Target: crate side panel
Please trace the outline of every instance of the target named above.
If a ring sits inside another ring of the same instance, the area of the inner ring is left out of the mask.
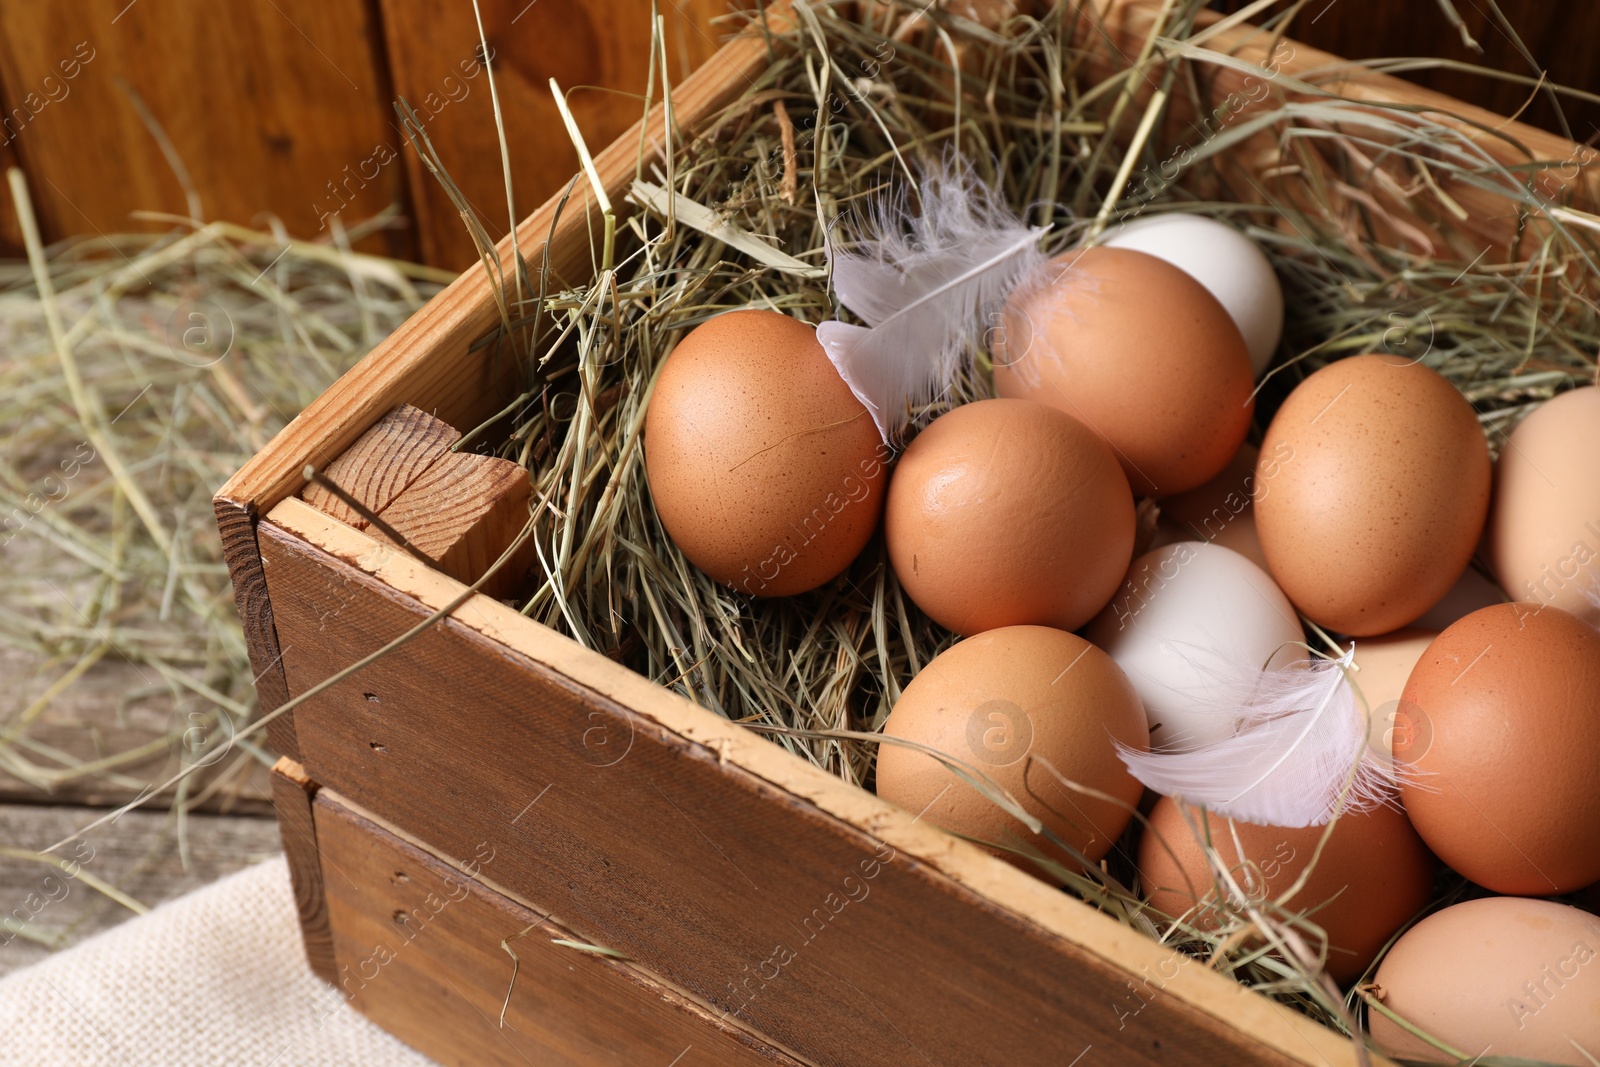
[[[745,1034],[620,961],[552,942],[573,935],[480,883],[472,875],[498,870],[498,852],[485,841],[463,862],[451,864],[410,845],[349,810],[323,790],[314,801],[318,842],[330,866],[341,874],[329,882],[328,905],[333,937],[345,964],[335,982],[360,1012],[442,1063],[516,1067],[531,1062],[545,1067],[688,1063],[718,1067],[799,1067],[800,1062]],[[517,960],[501,947],[508,938]]]
[[[1252,114],[1277,107],[1285,100],[1317,100],[1320,93],[1376,105],[1396,104],[1440,120],[1459,131],[1464,145],[1522,176],[1531,190],[1537,184],[1553,202],[1592,206],[1600,193],[1600,175],[1570,163],[1589,158],[1588,150],[1559,135],[1496,114],[1441,93],[1244,23],[1228,27],[1206,40],[1205,49],[1258,67],[1258,71],[1202,60],[1192,64],[1206,103],[1199,108],[1186,92],[1174,95],[1164,122],[1168,137],[1179,146],[1172,159],[1220,131],[1219,121],[1237,129]],[[1429,179],[1439,189],[1409,189],[1417,174],[1384,157],[1367,141],[1394,141],[1395,134],[1372,123],[1376,108],[1364,120],[1357,109],[1348,109],[1335,127],[1355,142],[1361,155],[1346,156],[1346,163],[1360,162],[1351,178],[1357,197],[1338,190],[1320,190],[1332,210],[1362,213],[1384,242],[1404,247],[1420,238],[1431,241],[1433,255],[1470,258],[1489,248],[1505,251],[1549,223],[1521,216],[1507,199],[1507,189],[1497,191],[1440,171]],[[1213,195],[1314,206],[1316,199],[1293,158],[1284,158],[1278,131],[1268,129],[1230,148],[1223,163],[1228,182]],[[1087,17],[1080,27],[1094,78],[1106,77],[1126,67],[1128,55],[1142,48],[1165,9],[1160,0],[1111,0],[1100,15]],[[1196,27],[1213,27],[1225,17],[1220,12],[1201,11]],[[1382,210],[1373,214],[1357,196],[1367,197]],[[1393,226],[1393,218],[1408,223],[1403,231]],[[1328,151],[1349,146],[1330,141]]]
[[[318,780],[448,855],[469,855],[485,841],[497,850],[497,880],[511,892],[554,909],[556,919],[588,940],[618,950],[706,1002],[819,1063],[857,1065],[920,1062],[937,1049],[939,1061],[969,1064],[1066,1063],[1092,1045],[1128,1064],[1288,1063],[1288,1059],[1159,989],[1162,978],[1148,974],[1134,993],[1129,973],[1007,912],[908,855],[639,716],[448,619],[416,637],[400,651],[300,706],[297,726],[308,771]],[[301,692],[409,629],[427,614],[419,603],[265,522],[261,529],[291,692]]]

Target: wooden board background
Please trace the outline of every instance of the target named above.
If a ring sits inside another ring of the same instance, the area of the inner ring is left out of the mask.
[[[642,115],[650,37],[651,0],[480,0],[487,40],[494,51],[496,83],[511,151],[516,217],[519,221],[577,174],[579,160],[564,129],[547,82],[553,77],[569,94],[571,108],[592,153],[611,143]],[[436,112],[426,129],[445,165],[496,242],[507,235],[509,218],[486,77],[462,79],[461,68],[480,45],[471,5],[461,0],[381,0],[387,54],[396,92],[420,112]],[[412,189],[420,252],[425,262],[461,268],[475,259],[473,246],[455,208],[409,146],[404,158]],[[723,33],[711,20],[729,9],[728,0],[669,0],[658,4],[665,22],[672,82],[680,81],[714,51]]]
[[[245,0],[220,6],[183,0],[85,0],[70,3],[0,0],[0,114],[19,117],[0,131],[0,167],[13,152],[26,171],[47,240],[139,228],[128,216],[137,209],[188,214],[183,189],[131,100],[136,93],[164,130],[196,189],[204,215],[265,227],[273,215],[295,236],[328,238],[327,214],[336,211],[347,227],[392,206],[403,220],[357,247],[459,269],[475,259],[465,227],[402,134],[392,104],[402,94],[422,114],[435,147],[497,241],[507,233],[507,208],[487,79],[475,59],[479,38],[470,0]],[[548,78],[560,81],[591,146],[598,152],[640,116],[647,68],[650,0],[480,0],[508,134],[519,219],[575,174],[578,162],[551,99]],[[672,0],[661,3],[674,81],[713,52],[722,31],[711,20],[728,9],[727,0]],[[7,196],[0,208],[0,254],[17,254],[15,213]],[[93,57],[71,67],[76,54]]]
[[[391,95],[385,68],[373,43],[377,26],[364,0],[198,4],[185,0],[99,0],[63,3],[0,2],[0,87],[7,116],[55,80],[60,99],[46,104],[15,133],[13,146],[23,163],[47,238],[126,231],[129,211],[143,209],[188,214],[183,190],[132,101],[135,93],[162,126],[192,180],[205,216],[261,225],[267,213],[279,216],[293,234],[314,235],[319,225],[313,208],[327,181],[339,182],[345,166],[358,167],[387,132],[383,111]],[[345,218],[353,220],[405,201],[403,170],[394,165],[360,190]],[[370,249],[406,255],[412,246],[398,233]],[[60,63],[83,58],[75,77],[65,78]]]
[[[296,236],[326,236],[321,213],[340,205],[347,225],[392,205],[401,217],[394,228],[362,241],[362,248],[460,269],[474,258],[464,225],[396,126],[392,100],[402,94],[425,115],[434,146],[495,239],[505,236],[508,217],[486,77],[463,77],[479,40],[470,0],[244,0],[220,6],[181,0],[0,0],[0,115],[26,117],[0,130],[0,167],[17,161],[28,174],[48,240],[128,229],[132,210],[187,211],[181,187],[122,86],[135,90],[167,133],[191,177],[206,216],[262,225],[274,215]],[[640,115],[648,39],[649,0],[482,0],[486,35],[500,62],[496,73],[510,146],[517,216],[521,217],[567,182],[577,162],[550,98],[548,78],[561,81],[592,149],[606,145]],[[1500,7],[1529,47],[1523,56],[1483,5],[1456,2],[1482,54],[1467,49],[1436,3],[1381,0],[1312,0],[1296,20],[1292,34],[1304,43],[1355,58],[1388,55],[1440,56],[1526,74],[1545,67],[1553,80],[1590,91],[1600,87],[1600,5],[1501,0]],[[674,80],[708,55],[725,30],[712,24],[729,0],[662,0]],[[1518,111],[1530,96],[1527,86],[1441,69],[1408,74],[1415,80],[1505,115]],[[1596,135],[1600,107],[1569,101],[1572,137],[1581,143]],[[0,254],[15,254],[19,244],[10,200],[0,196]],[[1530,104],[1523,118],[1554,130],[1557,118],[1547,98]],[[60,67],[81,47],[94,57],[65,80]],[[1245,0],[1218,0],[1217,7],[1236,8]]]

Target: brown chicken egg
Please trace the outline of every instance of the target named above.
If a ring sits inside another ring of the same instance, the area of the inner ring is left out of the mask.
[[[1491,472],[1487,445],[1471,406],[1445,378],[1423,365],[1394,356],[1366,355],[1344,358],[1313,373],[1291,393],[1272,421],[1261,447],[1263,463],[1271,456],[1277,468],[1274,478],[1257,477],[1255,506],[1257,531],[1272,575],[1299,610],[1323,627],[1358,637],[1386,633],[1413,622],[1451,589],[1466,567],[1478,541],[1487,511]]]
[[[1370,716],[1368,748],[1384,766],[1391,767],[1396,738],[1418,726],[1401,713],[1401,698],[1410,673],[1438,633],[1418,628],[1407,628],[1380,637],[1356,641],[1353,655],[1354,683]]]
[[[884,536],[896,577],[911,599],[936,622],[958,633],[972,634],[1002,626],[1036,624],[1074,630],[1092,618],[1116,591],[1131,559],[1135,524],[1132,494],[1109,447],[1083,424],[1055,409],[1029,401],[999,399],[965,404],[936,419],[914,439],[899,461],[889,487]]]
[[[1356,687],[1361,691],[1369,709],[1375,712],[1384,705],[1398,704],[1410,674],[1438,633],[1416,628],[1406,628],[1389,634],[1355,642],[1353,661]]]
[[[1118,248],[1095,247],[1070,251],[1054,260],[1055,280],[1017,294],[1003,313],[991,347],[998,395],[1034,399],[1058,408],[1083,422],[1111,444],[1132,488],[1141,495],[1162,497],[1198,487],[1219,473],[1242,444],[1253,413],[1253,370],[1243,337],[1231,316],[1206,288],[1181,269],[1146,253]]]
[[[1582,888],[1600,878],[1600,632],[1561,609],[1522,603],[1485,607],[1450,626],[1431,644],[1409,676],[1400,713],[1414,726],[1396,735],[1394,755],[1400,773],[1403,799],[1414,826],[1437,855],[1460,874],[1498,893],[1552,896]]]
[[[1328,936],[1327,972],[1343,984],[1360,977],[1392,935],[1429,903],[1436,863],[1401,810],[1381,805],[1366,812],[1347,812],[1339,817],[1305,885],[1285,905],[1303,913]],[[1140,881],[1152,907],[1169,917],[1188,915],[1197,926],[1213,927],[1219,919],[1217,881],[1179,803],[1163,796],[1151,812],[1137,852]],[[1327,826],[1286,829],[1246,823],[1188,808],[1187,813],[1221,856],[1241,890],[1256,901],[1275,900],[1296,883],[1311,863]]]
[[[646,472],[655,508],[666,530],[687,559],[717,581],[754,596],[786,596],[812,589],[839,575],[861,551],[876,528],[881,513],[887,452],[868,412],[843,381],[817,341],[814,328],[770,310],[741,310],[718,315],[690,331],[670,354],[660,372],[648,406],[644,445]]]
[[[1377,969],[1373,994],[1384,1008],[1474,1061],[1515,1057],[1522,1061],[1590,1067],[1600,1053],[1600,917],[1553,901],[1491,896],[1459,903],[1426,917],[1397,940]],[[1370,1032],[1383,1051],[1415,1061],[1458,1062],[1375,1009],[1368,1011]]]
[[[1012,626],[988,631],[961,641],[931,660],[904,690],[884,724],[883,734],[929,747],[976,769],[1008,792],[1026,810],[1092,862],[1104,856],[1125,827],[1143,790],[1118,758],[1115,741],[1143,750],[1148,744],[1144,713],[1129,681],[1105,653],[1072,633],[1040,626]],[[913,748],[886,741],[879,745],[876,778],[878,795],[945,829],[1002,846],[1024,839],[1064,863],[1070,860],[933,757]],[[1074,791],[1031,756],[1043,758],[1063,777],[1121,801],[1116,803]]]
[[[1245,443],[1220,473],[1198,488],[1161,500],[1157,530],[1149,548],[1154,549],[1178,542],[1196,540],[1215,544],[1233,550],[1265,570],[1266,564],[1256,531],[1252,503],[1252,487],[1257,475],[1259,450]]]
[[[1517,599],[1553,605],[1600,627],[1600,438],[1600,388],[1590,386],[1558,395],[1533,411],[1513,430],[1496,464],[1493,501],[1488,526],[1488,554],[1494,570],[1508,592]]]

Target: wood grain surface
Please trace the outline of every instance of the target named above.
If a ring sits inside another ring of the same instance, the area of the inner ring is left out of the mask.
[[[579,937],[621,952],[704,1002],[819,1064],[904,1064],[937,1053],[939,1062],[970,1064],[1068,1063],[1090,1046],[1126,1064],[1352,1062],[1348,1045],[1221,977],[1185,967],[1158,945],[944,834],[911,828],[918,852],[892,844],[887,834],[903,815],[758,738],[741,748],[689,741],[636,709],[713,721],[717,719],[590,652],[573,661],[628,686],[631,708],[451,618],[425,631],[405,648],[298,708],[296,726],[307,774],[447,855],[469,855],[486,841],[498,852],[494,878],[510,893],[548,909]],[[291,692],[301,692],[413,626],[429,608],[268,521],[259,528]],[[1061,926],[1117,946],[1118,963],[956,881],[927,862],[935,854],[955,866],[976,865],[990,882],[1069,913]],[[859,813],[848,821],[744,768],[766,761]],[[427,574],[413,561],[345,528],[351,554],[392,572]],[[498,633],[528,621],[482,596],[460,610]],[[1156,980],[1166,994],[1139,1000],[1128,987],[1165,966],[1175,981]],[[1191,980],[1215,1000],[1205,1011],[1175,989]],[[298,501],[284,502],[285,513],[317,515]]]
[[[508,144],[517,219],[565,187],[578,169],[578,159],[548,86],[553,77],[569,95],[569,105],[590,149],[597,153],[641,118],[651,51],[651,0],[484,0],[480,3]],[[478,71],[479,32],[472,6],[451,0],[379,0],[394,88],[424,119],[428,137],[490,236],[497,241],[508,235],[508,207],[487,76]],[[458,211],[409,145],[404,154],[413,194],[422,258],[431,264],[463,269],[478,260],[476,251]],[[665,25],[669,77],[675,85],[714,52],[725,31],[712,21],[729,9],[729,0],[676,0],[659,5]]]
[[[74,863],[78,871],[108,882],[145,907],[155,906],[279,852],[277,827],[271,818],[203,815],[189,815],[184,821],[186,856],[179,851],[176,823],[169,813],[156,807],[134,811],[58,851],[61,859]],[[0,845],[9,850],[0,860],[0,974],[9,972],[135,916],[133,912],[96,892],[82,877],[72,877],[57,868],[17,854],[45,849],[104,813],[88,808],[31,804],[0,804]],[[16,933],[2,921],[9,917],[14,923],[27,922],[28,934]]]
[[[336,982],[337,968],[325,893],[325,872],[329,865],[320,852],[313,808],[317,787],[300,765],[287,757],[281,757],[270,772],[282,848],[287,856],[304,952],[311,971],[330,983]]]
[[[388,413],[326,467],[325,477],[389,526],[408,545],[428,558],[444,573],[469,584],[478,580],[513,542],[527,521],[531,484],[526,468],[497,457],[449,451],[462,436],[454,427],[410,405],[401,405]],[[303,488],[300,498],[342,522],[388,543],[394,540],[319,481]],[[510,596],[520,587],[537,548],[531,539],[489,579],[485,589],[491,596]]]
[[[528,520],[531,491],[529,472],[516,463],[495,457],[454,453],[442,456],[378,515],[447,574],[467,584],[477,581],[514,541]],[[537,544],[530,538],[506,564],[490,578],[484,589],[490,596],[511,597],[522,585],[535,553]],[[389,540],[380,530],[372,530],[376,538]]]
[[[198,698],[177,698],[161,686],[157,671],[107,654],[69,685],[59,691],[26,727],[0,745],[0,803],[27,803],[101,808],[122,805],[168,779],[184,765],[205,759],[200,742],[219,743],[227,734],[208,716],[213,706]],[[185,800],[199,811],[258,816],[270,814],[271,802],[266,769],[254,756],[237,749],[199,771],[186,783]],[[19,714],[44,696],[68,668],[35,651],[0,645],[0,713],[11,727]],[[176,794],[170,789],[151,801],[157,809]]]
[[[404,166],[377,164],[373,152],[390,133],[386,118],[391,97],[377,26],[367,0],[285,0],[220,6],[177,0],[90,0],[61,4],[8,0],[0,3],[0,86],[11,115],[30,101],[42,102],[16,132],[13,146],[28,172],[47,238],[143,229],[128,218],[135,209],[188,214],[185,190],[133,102],[136,96],[163,130],[198,196],[203,216],[261,225],[272,215],[300,237],[327,233],[325,212],[342,202],[346,225],[406,201]],[[408,256],[415,247],[406,232],[387,231],[360,246],[365,250]]]
[[[456,442],[462,436],[453,426],[412,405],[401,405],[383,415],[348,448],[328,463],[321,473],[372,512],[380,513]],[[356,529],[366,529],[367,520],[324,486],[311,482],[299,493],[302,499]]]
[[[798,1062],[624,961],[577,947],[583,941],[539,911],[509,900],[483,884],[503,861],[495,846],[484,841],[462,860],[447,862],[394,837],[323,790],[315,801],[317,833],[327,875],[328,909],[339,966],[335,983],[359,1011],[444,1064],[561,1067],[709,1065],[713,1067],[798,1066]],[[508,938],[516,960],[500,946]]]
[[[236,608],[242,624],[257,696],[257,706],[263,713],[287,703],[288,693],[284,679],[279,646],[257,542],[257,509],[252,501],[229,498],[220,494],[213,499],[223,557],[228,569]],[[267,725],[266,734],[268,744],[276,754],[297,758],[292,712],[280,716]]]

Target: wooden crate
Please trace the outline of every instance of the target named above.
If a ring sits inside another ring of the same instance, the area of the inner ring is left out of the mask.
[[[215,504],[264,708],[299,697],[449,605],[460,606],[394,655],[309,697],[273,724],[276,793],[312,967],[389,1030],[446,1062],[895,1064],[1357,1064],[1352,1042],[1121,925],[1064,894],[520,615],[462,585],[497,542],[491,506],[426,533],[434,566],[400,548],[365,517],[320,493],[302,494],[304,466],[333,467],[369,511],[401,521],[456,427],[472,426],[500,407],[514,386],[473,342],[496,322],[489,283],[481,267],[465,274],[334,386],[225,486]],[[703,130],[768,59],[766,39],[734,39],[673,97],[678,122]],[[518,231],[527,259],[568,273],[587,267],[590,219],[578,204],[537,210]],[[599,155],[596,169],[614,195],[631,179],[641,137],[654,148],[662,127],[659,113]],[[1350,95],[1444,106],[1451,101],[1379,75],[1352,74],[1341,87]],[[1147,33],[1153,6],[1129,0],[1105,17],[1106,38],[1131,52]],[[1210,46],[1259,61],[1266,47],[1241,26],[1216,35]],[[1515,131],[1539,159],[1567,159],[1573,146],[1536,130]],[[1290,69],[1310,69],[1333,59],[1302,47]],[[1473,221],[1492,240],[1506,237],[1506,220]],[[1222,70],[1212,91],[1225,94],[1246,75]]]

